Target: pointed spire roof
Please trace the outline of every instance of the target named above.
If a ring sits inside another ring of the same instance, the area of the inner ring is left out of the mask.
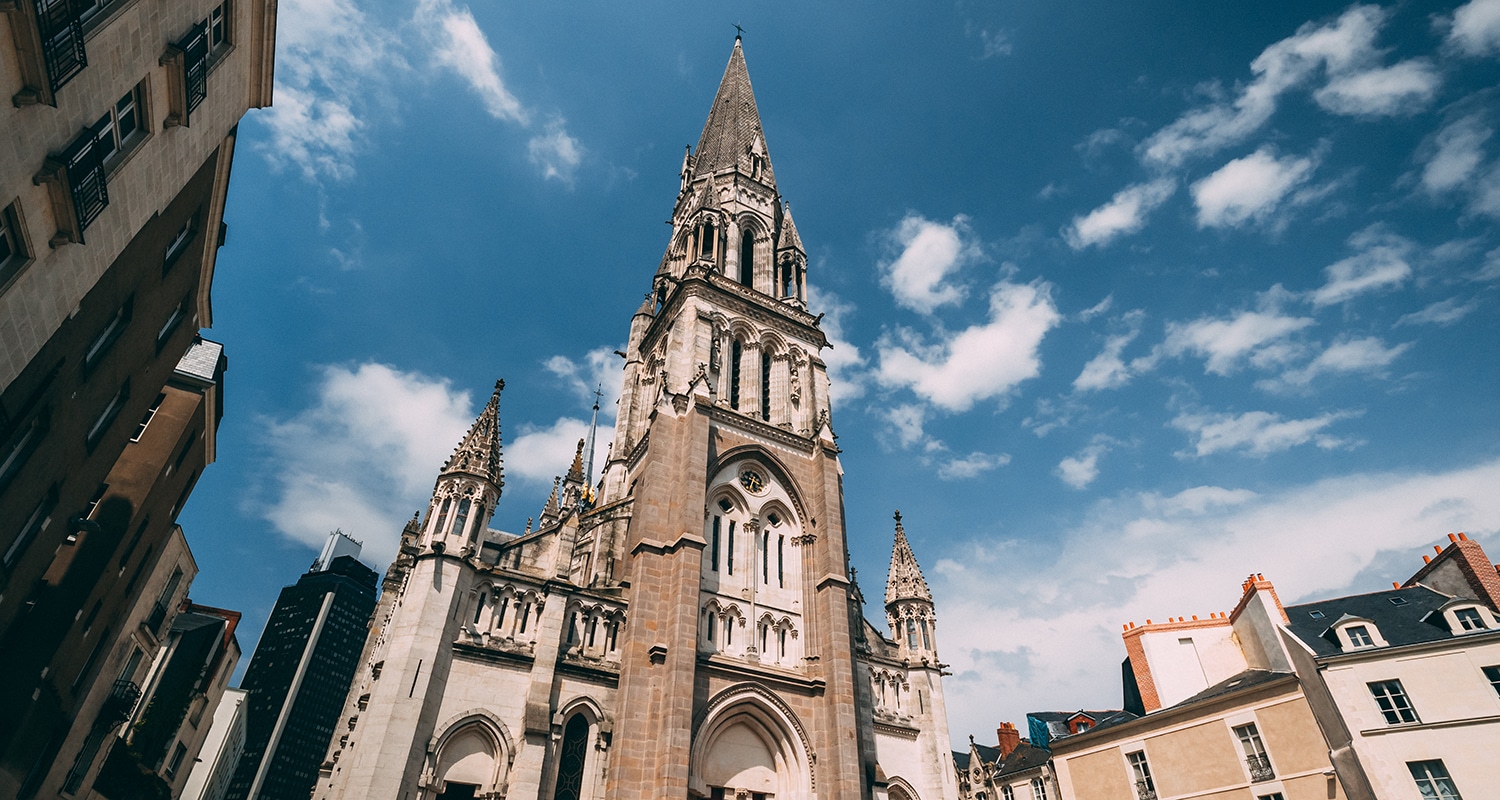
[[[575,456],[567,474],[565,480],[576,483],[585,480],[583,458],[583,453],[585,445],[585,439],[579,439],[577,445]]]
[[[503,467],[500,424],[498,414],[499,399],[505,383],[503,379],[497,381],[490,399],[468,432],[443,467],[441,474],[463,473],[475,476],[488,481],[498,488],[503,486]]]
[[[900,512],[896,511],[894,517],[896,522],[894,543],[885,598],[886,605],[902,600],[914,599],[932,602],[932,596],[904,532]]]
[[[801,240],[792,217],[789,203],[785,205],[776,247],[778,251],[791,249],[800,252],[805,255],[806,251]]]
[[[766,149],[763,132],[740,41],[737,36],[730,58],[696,149],[692,172],[694,176],[706,175],[730,167],[738,167],[747,174],[753,174],[751,159],[752,152],[762,159],[760,179],[774,188],[775,183]]]

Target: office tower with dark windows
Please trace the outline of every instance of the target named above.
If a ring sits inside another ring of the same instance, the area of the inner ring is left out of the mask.
[[[306,798],[311,793],[357,667],[376,600],[377,574],[358,560],[359,544],[336,531],[312,568],[294,584],[283,588],[240,687],[249,692],[246,738],[242,755],[226,796],[232,800]]]

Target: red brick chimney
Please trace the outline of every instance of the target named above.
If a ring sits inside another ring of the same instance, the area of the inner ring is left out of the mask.
[[[998,746],[1002,758],[1007,757],[1016,749],[1020,740],[1019,733],[1016,727],[1010,722],[1002,722],[997,730]]]

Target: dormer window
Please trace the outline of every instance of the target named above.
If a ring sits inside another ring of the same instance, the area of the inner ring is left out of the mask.
[[[1363,625],[1354,625],[1344,629],[1348,638],[1350,646],[1355,648],[1374,647],[1374,642],[1367,627]]]
[[[1332,625],[1329,630],[1324,632],[1324,637],[1346,652],[1365,649],[1389,646],[1387,642],[1375,624],[1371,620],[1346,614]]]
[[[1487,629],[1485,622],[1475,607],[1454,609],[1454,617],[1462,631],[1474,631]]]

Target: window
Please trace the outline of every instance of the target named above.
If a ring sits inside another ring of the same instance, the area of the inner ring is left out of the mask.
[[[1033,777],[1030,782],[1030,786],[1033,800],[1047,800],[1047,795],[1045,783],[1041,777]]]
[[[786,656],[787,629],[783,627],[778,629],[778,657],[784,659]]]
[[[175,776],[183,761],[187,752],[187,748],[180,742],[175,745],[172,757],[168,763],[164,772],[165,775],[169,780]]]
[[[130,439],[131,442],[139,442],[151,422],[165,399],[165,394],[159,394],[153,402],[144,415],[136,430]]]
[[[1252,782],[1262,782],[1274,779],[1275,775],[1257,728],[1254,723],[1232,728],[1241,745]]]
[[[30,259],[30,254],[26,245],[24,227],[19,214],[19,199],[0,211],[0,290],[4,289],[7,283],[20,272]]]
[[[1454,610],[1454,615],[1463,631],[1468,631],[1483,630],[1487,627],[1478,610],[1471,607],[1469,608],[1462,608]]]
[[[1461,800],[1461,796],[1456,786],[1441,760],[1432,760],[1428,761],[1408,762],[1407,766],[1420,792],[1420,797],[1424,800]]]
[[[481,617],[487,597],[486,593],[481,592],[476,603],[472,623],[476,625],[480,622]]]
[[[108,483],[101,483],[86,505],[83,515],[84,519],[92,519],[97,511],[97,509],[109,487]]]
[[[916,620],[909,618],[906,621],[906,631],[907,645],[909,649],[916,649],[918,645],[918,637]]]
[[[762,568],[761,584],[764,585],[769,585],[769,531],[762,533],[760,545]]]
[[[1323,611],[1317,610],[1313,610],[1308,612],[1310,618],[1315,619],[1322,619],[1326,617]]]
[[[720,563],[720,546],[722,517],[715,515],[712,518],[711,543],[711,571],[718,572]]]
[[[735,538],[735,520],[729,520],[728,524],[727,535],[726,573],[732,576],[734,572]]]
[[[1014,793],[1012,788],[1009,784],[1001,787],[1001,796],[1002,800],[1014,800]]]
[[[442,503],[436,524],[433,530],[435,535],[441,535],[445,526],[451,504],[451,498],[445,498]]]
[[[1284,800],[1284,795],[1279,792],[1275,792],[1269,794],[1257,796],[1256,800]]]
[[[91,370],[101,361],[121,335],[132,318],[133,310],[133,293],[124,300],[113,315],[92,341],[84,357],[84,372]]]
[[[164,348],[167,342],[186,316],[189,300],[185,297],[175,308],[159,330],[156,339],[156,346],[158,353]]]
[[[128,377],[115,395],[104,408],[91,427],[86,437],[87,448],[90,452],[95,448],[118,416],[129,397],[130,383]]]
[[[32,453],[36,450],[49,427],[49,415],[44,412],[35,416],[24,425],[18,435],[13,438],[0,461],[0,490],[3,490],[20,470]]]
[[[708,643],[713,644],[715,641],[715,622],[716,616],[711,608],[706,613],[706,636]]]
[[[189,218],[176,233],[166,248],[163,260],[163,271],[164,275],[170,269],[186,250],[193,237],[195,225],[195,219]]]
[[[225,2],[211,9],[208,20],[208,34],[209,48],[211,52],[217,54],[227,47],[232,43],[230,37],[230,22],[231,18],[229,4]]]
[[[50,514],[58,502],[58,490],[54,484],[48,492],[29,514],[12,543],[0,558],[0,565],[8,570],[12,568],[37,534],[45,530],[51,522]]]
[[[919,620],[919,626],[921,633],[924,650],[932,650],[932,647],[927,620]]]
[[[1345,629],[1346,634],[1352,647],[1372,647],[1374,643],[1367,627],[1362,625],[1353,625]]]
[[[731,346],[730,395],[730,407],[735,410],[740,410],[740,398],[741,372],[743,348],[740,342],[734,341]]]
[[[557,787],[553,796],[555,800],[579,800],[582,795],[582,787],[587,756],[590,727],[587,719],[581,714],[575,714],[565,726],[558,768]]]
[[[1489,666],[1482,668],[1484,675],[1498,694],[1500,696],[1500,666]]]
[[[771,380],[772,354],[762,349],[761,358],[761,415],[763,420],[769,421],[771,414],[771,407],[770,384]]]
[[[752,232],[747,231],[742,234],[739,269],[740,269],[739,281],[743,286],[753,287],[754,267],[754,236]]]
[[[1389,597],[1389,601],[1392,605],[1399,606],[1407,605],[1408,601],[1406,598],[1398,596]]]
[[[785,535],[778,535],[777,558],[777,566],[778,588],[785,588],[784,577],[784,565]]]
[[[455,535],[462,536],[466,530],[471,505],[471,501],[466,498],[460,501],[457,508],[452,533]]]
[[[1420,722],[1399,680],[1392,680],[1367,684],[1387,724],[1392,725]]]
[[[1139,800],[1155,800],[1156,794],[1154,783],[1144,751],[1137,751],[1127,754],[1127,759],[1133,772],[1135,789]]]
[[[98,158],[111,170],[119,165],[130,149],[144,137],[140,98],[141,86],[137,85],[120,98],[94,125],[93,129],[97,135],[99,151]]]

